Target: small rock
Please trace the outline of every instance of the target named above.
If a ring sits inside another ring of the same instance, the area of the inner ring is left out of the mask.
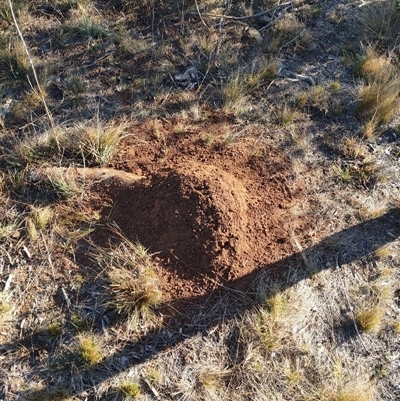
[[[199,73],[196,67],[192,66],[187,69],[184,73],[175,75],[174,78],[177,84],[187,90],[191,90],[198,86],[199,82]]]

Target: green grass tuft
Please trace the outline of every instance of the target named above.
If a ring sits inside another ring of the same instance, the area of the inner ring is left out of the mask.
[[[89,334],[83,334],[78,337],[78,348],[77,352],[79,357],[85,365],[90,367],[99,363],[103,357],[100,349],[100,345],[98,340],[93,335]]]
[[[128,381],[122,381],[119,385],[119,389],[124,395],[130,399],[136,399],[140,397],[141,393],[141,387],[139,383],[132,382]]]

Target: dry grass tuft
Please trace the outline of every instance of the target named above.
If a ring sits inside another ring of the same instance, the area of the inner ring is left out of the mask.
[[[53,212],[51,207],[45,207],[41,208],[33,208],[31,212],[29,217],[25,219],[25,225],[28,235],[31,240],[36,240],[39,236],[39,232],[45,229],[49,224],[53,216]]]
[[[181,399],[193,400],[202,399],[206,400],[211,399],[219,399],[225,390],[225,380],[230,376],[230,369],[225,369],[222,365],[222,361],[216,361],[214,357],[212,357],[208,360],[204,360],[200,363],[188,364],[184,369],[176,387],[175,395],[179,395]]]
[[[106,277],[108,297],[107,304],[122,314],[135,319],[143,317],[148,318],[151,316],[152,308],[157,305],[162,301],[162,294],[158,287],[158,280],[155,274],[154,268],[154,264],[151,257],[140,243],[132,243],[117,230],[113,228],[114,233],[118,234],[121,241],[118,246],[114,246],[111,250],[107,250],[97,247],[96,252],[92,255],[95,260],[104,270]]]
[[[348,167],[343,167],[337,164],[333,164],[332,166],[332,170],[335,175],[344,183],[347,184],[351,182],[353,178],[353,177]]]
[[[223,110],[227,112],[233,110],[240,109],[244,102],[247,91],[246,85],[243,79],[241,78],[239,72],[231,76],[222,88],[222,94]]]
[[[378,331],[382,324],[382,320],[384,316],[385,312],[384,308],[378,305],[374,307],[363,310],[361,310],[355,314],[355,319],[358,326],[361,330],[368,332],[374,332]]]
[[[365,286],[360,286],[354,297],[356,305],[355,319],[358,326],[361,330],[368,332],[377,332],[383,324],[386,313],[390,311],[390,305],[392,304],[396,286],[396,280],[392,270],[384,268],[376,279]],[[387,250],[385,246],[382,251],[382,257],[387,256]]]
[[[249,315],[249,322],[251,329],[256,335],[256,340],[266,349],[272,351],[276,351],[283,347],[286,343],[291,341],[291,337],[290,326],[293,319],[293,312],[297,309],[290,298],[290,291],[279,291],[274,285],[265,287],[262,284],[258,290],[260,298],[263,300],[262,305],[256,312]]]
[[[48,99],[48,94],[44,88],[40,88],[40,90],[32,89],[27,93],[24,99],[24,103],[29,107],[33,109],[35,109],[43,105],[43,98],[46,102],[47,97]]]
[[[368,29],[368,33],[369,39],[376,40],[380,46],[388,50],[390,50],[399,45],[398,39],[400,32],[400,10],[398,1],[394,0],[389,1],[378,1],[373,3],[367,7],[363,7],[359,16],[359,19],[364,26]]]
[[[151,49],[151,45],[144,39],[138,39],[130,36],[126,33],[121,33],[119,44],[119,51],[123,54],[128,54],[137,55],[147,53]]]
[[[71,176],[67,174],[55,170],[48,172],[47,177],[46,177],[50,187],[60,198],[65,200],[75,198],[83,194],[83,187]]]
[[[286,103],[283,104],[283,105],[279,107],[276,113],[277,113],[277,122],[282,125],[288,125],[294,123],[300,116],[300,112]]]
[[[305,25],[301,22],[295,17],[291,15],[287,15],[276,22],[272,29],[272,37],[269,42],[267,47],[270,52],[274,52],[278,51],[282,48],[287,46],[292,43],[299,44],[303,46],[307,46],[311,42],[311,37],[309,33],[305,30]]]
[[[279,60],[272,58],[267,59],[263,58],[259,58],[254,61],[253,64],[251,73],[248,75],[247,80],[250,89],[254,89],[273,79],[277,74],[279,66]]]
[[[10,221],[6,221],[8,220],[2,221],[0,219],[0,239],[7,238],[9,238],[13,236],[19,236],[18,231],[22,223],[22,219],[17,219],[19,220]]]
[[[88,124],[76,125],[70,133],[71,137],[67,145],[67,150],[78,157],[82,157],[86,161],[90,161],[98,165],[103,166],[107,165],[113,158],[116,154],[118,144],[129,135],[125,133],[128,125],[124,122],[117,122],[107,125],[104,124],[97,119],[93,124]]]
[[[109,291],[114,297],[112,304],[119,312],[129,315],[136,312],[144,313],[148,313],[150,308],[160,303],[162,299],[162,295],[156,284],[156,277],[146,267],[146,270],[140,272],[140,277],[135,277],[130,269],[123,267],[117,267],[113,266],[108,273],[109,283]],[[122,252],[126,252],[125,248]]]
[[[344,138],[340,146],[340,151],[342,156],[347,159],[352,160],[362,160],[366,157],[367,151],[364,143],[358,138],[353,136],[354,137],[348,137]]]
[[[355,68],[356,75],[362,77],[364,81],[358,88],[358,99],[356,109],[356,113],[366,121],[363,129],[365,137],[371,137],[379,124],[386,123],[393,119],[400,109],[400,76],[398,73],[398,69],[394,66],[389,58],[378,54],[375,49],[369,47],[365,50],[365,54],[361,59]]]
[[[355,385],[352,383],[347,388],[341,389],[335,393],[329,394],[324,395],[322,399],[328,401],[372,401],[372,397],[371,392],[369,386],[351,387]]]
[[[52,322],[47,326],[46,330],[47,334],[52,338],[58,338],[63,333],[63,329],[62,325],[58,322]]]
[[[7,295],[2,292],[0,292],[0,322],[8,317],[12,310],[12,305]]]
[[[108,28],[102,19],[100,13],[97,12],[94,5],[90,0],[89,2],[83,1],[78,1],[76,8],[71,9],[72,22],[63,26],[63,31],[66,36],[71,36],[75,41],[77,37],[78,39],[91,42],[92,41],[108,37],[110,33]]]
[[[362,221],[366,221],[377,218],[384,215],[384,214],[387,210],[387,208],[383,206],[379,205],[374,205],[371,207],[362,207],[360,211],[359,210],[360,217]]]
[[[316,85],[309,89],[298,92],[295,97],[295,104],[299,109],[303,108],[307,106],[316,107],[320,109],[325,111],[329,109],[329,104],[331,97],[331,92],[334,93],[330,86]]]
[[[60,127],[56,127],[53,129],[49,129],[23,139],[16,138],[12,138],[10,145],[5,153],[4,160],[8,167],[12,167],[19,168],[28,166],[32,164],[41,165],[44,161],[48,161],[52,159],[57,159],[59,162],[63,157],[67,139],[67,132]]]
[[[39,208],[35,208],[32,210],[32,214],[33,220],[35,225],[38,230],[44,230],[49,224],[53,216],[53,211],[51,207],[47,206],[48,207]]]
[[[65,80],[62,86],[63,89],[68,98],[74,103],[79,103],[79,102],[87,91],[87,84],[82,76],[75,73],[73,73]]]
[[[391,71],[393,70],[393,66],[389,58],[379,54],[373,47],[369,46],[364,50],[364,54],[365,53],[355,65],[355,73],[356,75],[365,79],[367,83],[372,82],[379,80],[382,81],[386,81],[391,77],[387,75],[388,70]]]
[[[21,42],[11,43],[9,49],[4,49],[0,50],[0,81],[13,79],[17,80],[21,80],[25,81],[27,77],[31,72],[31,67],[23,45]]]
[[[367,84],[361,84],[358,91],[358,99],[356,111],[358,115],[367,117],[370,116],[371,120],[377,124],[389,122],[398,111],[399,109],[399,100],[400,78],[397,77],[387,82],[377,81]]]
[[[393,254],[393,250],[391,244],[377,248],[374,253],[377,258],[380,259],[384,259],[389,257]]]

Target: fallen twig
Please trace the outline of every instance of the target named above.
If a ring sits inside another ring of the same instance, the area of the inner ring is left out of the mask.
[[[41,86],[39,82],[34,64],[23,36],[18,24],[13,8],[12,1],[8,0],[9,5],[13,21],[19,36],[21,40],[31,66],[34,77],[37,87],[39,96],[42,102],[49,120],[52,129],[54,129],[55,125],[52,115],[48,107],[45,99],[43,93]],[[28,81],[31,86],[33,90],[35,90],[32,85],[28,77]]]
[[[63,296],[66,303],[68,309],[72,308],[71,307],[71,303],[72,305],[71,301],[68,296],[64,287],[62,285],[61,288],[61,292]]]
[[[7,292],[9,289],[13,278],[13,274],[10,274],[9,277],[8,277],[4,287],[4,290],[2,291]]]
[[[304,28],[298,35],[289,41],[284,44],[280,47],[279,51],[283,49],[285,47],[297,40],[306,30]]]
[[[289,71],[288,70],[288,75],[292,76],[293,77],[298,80],[302,80],[307,81],[312,85],[315,86],[315,81],[311,77],[299,74]]]
[[[160,398],[160,394],[158,392],[148,379],[146,377],[142,372],[142,377],[143,381],[147,384],[148,387],[156,398],[158,400]]]
[[[266,25],[258,30],[260,32],[264,31],[266,29],[275,23],[284,16],[286,11],[291,8],[292,8],[292,4],[284,8],[278,16],[278,17],[271,21]]]
[[[196,6],[197,12],[201,21],[206,28],[209,29],[208,25],[205,22],[200,12],[199,5],[198,7],[198,2],[199,1],[195,0],[195,4]]]

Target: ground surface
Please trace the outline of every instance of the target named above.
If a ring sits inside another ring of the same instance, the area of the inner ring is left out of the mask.
[[[59,0],[12,3],[38,79],[37,83],[8,5],[0,5],[0,168],[0,400],[257,400],[341,401],[398,400],[400,384],[400,243],[399,192],[400,188],[399,59],[400,14],[394,2],[300,1],[282,3],[271,1],[89,1]],[[366,91],[379,88],[370,99]]]

